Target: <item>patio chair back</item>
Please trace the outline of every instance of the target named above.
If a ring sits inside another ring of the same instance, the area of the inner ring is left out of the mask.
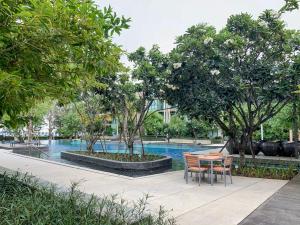
[[[226,156],[224,160],[224,166],[227,167],[231,167],[233,162],[233,156],[229,155],[230,156]]]
[[[185,155],[185,157],[186,163],[188,168],[193,167],[199,167],[199,159],[197,155],[190,155],[189,154]]]

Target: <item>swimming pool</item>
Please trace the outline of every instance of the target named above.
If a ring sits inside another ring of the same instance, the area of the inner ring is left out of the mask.
[[[145,154],[155,154],[167,156],[172,157],[172,170],[178,170],[183,169],[183,152],[203,151],[205,150],[214,149],[217,147],[203,146],[196,145],[178,144],[156,143],[151,143],[147,144],[144,144]],[[66,151],[76,151],[80,150],[85,151],[86,145],[84,141],[76,140],[54,140],[49,143],[49,141],[45,140],[40,143],[49,145],[49,149],[44,151],[43,151],[42,155],[40,152],[32,152],[30,155],[32,156],[65,163],[73,165],[79,165],[79,164],[62,159],[61,158],[61,152]],[[126,148],[124,144],[117,142],[107,142],[106,145],[107,152],[115,153],[118,152],[125,152]],[[135,153],[141,153],[142,144],[135,144],[134,149]],[[95,145],[95,151],[102,151],[101,145],[98,141]],[[126,175],[133,176],[137,174],[124,174]],[[90,167],[92,168],[94,167],[86,164],[86,167]],[[104,168],[102,169],[111,172],[111,170],[107,170]]]
[[[144,144],[145,154],[156,154],[160,155],[169,156],[176,160],[182,160],[183,152],[201,151],[216,148],[214,147],[204,146],[181,144],[150,143],[148,144]],[[50,143],[47,141],[42,141],[42,144],[49,144],[49,149],[46,153],[49,157],[49,159],[56,160],[60,159],[61,152],[65,151],[80,150],[84,151],[86,148],[85,142],[78,140],[55,140]],[[118,152],[125,152],[125,145],[121,143],[117,142],[107,142],[106,145],[107,152],[115,153]],[[142,148],[142,144],[134,144],[134,153],[140,153]],[[102,151],[101,143],[97,142],[95,146],[95,151]]]

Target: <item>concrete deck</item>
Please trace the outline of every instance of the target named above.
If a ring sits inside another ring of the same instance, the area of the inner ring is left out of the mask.
[[[292,181],[287,184],[271,197],[257,209],[239,224],[241,225],[251,225],[255,224],[260,225],[293,225],[300,224],[300,174],[298,174]]]
[[[80,182],[80,190],[89,194],[93,193],[100,196],[104,195],[117,194],[128,201],[137,200],[147,194],[151,196],[149,200],[149,208],[155,212],[161,204],[170,211],[170,215],[176,218],[178,224],[189,225],[234,225],[238,224],[253,211],[283,186],[287,183],[287,181],[251,178],[239,177],[233,177],[233,185],[229,184],[227,187],[220,181],[212,186],[204,182],[199,187],[197,183],[189,181],[189,184],[185,184],[182,171],[172,172],[144,177],[134,178],[94,170],[40,159],[23,156],[12,153],[8,150],[0,150],[0,165],[11,170],[27,172],[39,178],[59,185],[63,187],[69,187],[71,182]]]

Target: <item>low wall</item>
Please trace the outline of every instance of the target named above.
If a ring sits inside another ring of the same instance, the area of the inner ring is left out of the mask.
[[[91,164],[94,166],[105,167],[113,169],[124,170],[132,170],[141,171],[161,169],[168,169],[172,167],[172,158],[170,157],[166,157],[162,159],[152,161],[144,162],[125,162],[113,160],[106,159],[95,157],[78,154],[71,152],[61,152],[61,158],[71,161],[79,163],[88,164],[86,163]]]
[[[211,144],[211,141],[207,139],[199,139],[195,140],[191,139],[185,139],[175,138],[171,138],[170,141],[172,143],[187,144],[202,144],[207,145]]]

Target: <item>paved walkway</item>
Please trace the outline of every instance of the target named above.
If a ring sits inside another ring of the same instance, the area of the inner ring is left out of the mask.
[[[293,225],[300,224],[300,174],[298,174],[292,181],[287,184],[271,197],[251,214],[245,219],[239,225],[254,225],[252,224],[261,225]]]
[[[287,181],[239,177],[233,177],[234,184],[224,187],[223,183],[219,182],[213,186],[203,182],[200,187],[194,182],[185,183],[182,171],[172,172],[144,177],[134,178],[73,166],[14,154],[7,150],[0,150],[0,166],[16,171],[27,172],[39,178],[59,185],[63,187],[69,187],[71,182],[80,182],[80,190],[89,194],[93,193],[100,196],[102,195],[117,194],[125,199],[135,201],[148,193],[151,197],[149,200],[149,206],[151,210],[155,211],[162,205],[169,210],[171,215],[177,219],[178,224],[187,225],[236,225],[240,222],[266,200],[287,183]]]

